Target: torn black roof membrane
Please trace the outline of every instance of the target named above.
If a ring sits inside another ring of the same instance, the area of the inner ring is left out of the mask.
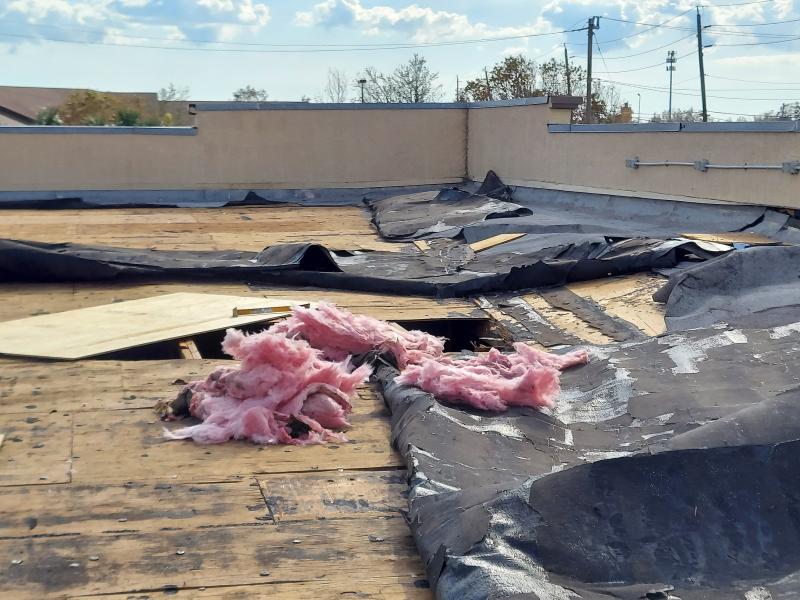
[[[529,250],[518,239],[512,251],[492,250],[476,254],[464,244],[452,243],[427,254],[410,247],[404,252],[365,251],[361,252],[335,252],[316,244],[282,244],[269,247],[260,252],[220,251],[173,251],[0,240],[0,281],[95,281],[130,278],[185,280],[205,278],[245,281],[257,285],[299,285],[354,290],[449,297],[562,284],[568,282],[674,266],[688,255],[710,256],[694,242],[639,239],[612,241],[596,236],[543,245],[532,235]]]
[[[539,600],[677,598],[684,600],[789,598],[800,589],[800,415],[800,378],[786,364],[786,356],[800,351],[800,329],[736,329],[717,327],[594,349],[591,363],[562,374],[563,390],[551,415],[524,408],[497,415],[444,405],[418,389],[394,384],[395,369],[382,364],[374,376],[392,413],[392,439],[408,463],[410,482],[409,521],[438,599],[530,598]]]

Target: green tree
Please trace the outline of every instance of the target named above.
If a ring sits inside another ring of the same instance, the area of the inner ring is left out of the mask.
[[[257,89],[249,85],[238,89],[233,94],[233,100],[239,102],[257,102],[266,101],[269,96],[265,89]]]
[[[58,111],[64,124],[69,125],[103,125],[114,123],[117,113],[122,107],[119,99],[108,93],[86,90],[75,92],[70,95]]]
[[[61,125],[62,121],[60,116],[58,107],[51,107],[40,110],[36,117],[36,123],[40,125]]]
[[[525,58],[522,54],[506,57],[489,69],[485,69],[483,75],[467,82],[464,87],[464,96],[470,101],[504,100],[546,95],[542,90],[537,87],[537,66],[534,60]]]
[[[114,123],[119,126],[135,126],[140,124],[141,113],[136,110],[128,108],[122,108],[117,111]]]

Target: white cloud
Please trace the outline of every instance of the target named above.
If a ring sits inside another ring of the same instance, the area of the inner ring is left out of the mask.
[[[360,0],[325,0],[313,6],[310,11],[298,11],[295,15],[295,23],[300,26],[347,27],[359,28],[363,33],[372,35],[389,32],[399,32],[409,34],[414,41],[421,43],[475,38],[504,37],[549,32],[553,30],[552,24],[541,16],[532,23],[518,26],[494,27],[478,22],[474,23],[464,14],[434,9],[413,4],[398,9],[388,6],[364,7]]]
[[[267,25],[271,19],[270,6],[257,0],[81,0],[77,1],[57,0],[13,0],[4,5],[0,1],[0,18],[13,27],[16,33],[34,37],[49,37],[58,30],[58,38],[79,41],[112,41],[126,44],[125,36],[143,35],[174,40],[193,38],[224,40],[235,40],[242,32],[255,32]]]

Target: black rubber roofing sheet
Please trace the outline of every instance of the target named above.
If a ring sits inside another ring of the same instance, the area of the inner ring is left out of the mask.
[[[666,303],[665,320],[669,331],[708,326],[713,323],[724,322],[740,326],[772,327],[800,321],[800,246],[761,246],[730,253],[710,261],[673,273],[668,282],[653,298]]]
[[[800,377],[785,358],[800,351],[799,330],[737,329],[720,326],[640,341],[593,348],[590,364],[564,372],[556,409],[548,413],[518,408],[498,416],[443,404],[418,389],[394,384],[395,368],[384,363],[374,376],[392,413],[392,439],[408,464],[410,481],[409,522],[438,599],[530,598],[539,600],[608,599],[756,600],[797,598],[800,587]]]

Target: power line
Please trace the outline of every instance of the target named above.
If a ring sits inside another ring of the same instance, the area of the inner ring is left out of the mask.
[[[709,98],[732,100],[759,101],[782,102],[791,102],[800,100],[800,96],[793,98],[754,98],[708,95]],[[625,87],[630,87],[638,89],[642,89],[655,92],[668,93],[668,88],[657,86],[652,86],[637,84],[633,84],[605,79],[599,79],[604,82]],[[672,91],[675,95],[695,97],[701,97],[701,94]]]
[[[335,47],[352,48],[374,48],[404,46],[415,47],[436,46],[440,44],[459,43],[481,43],[491,41],[504,41],[561,34],[576,31],[581,31],[586,28],[574,29],[575,25],[567,29],[555,32],[534,33],[490,38],[482,38],[463,40],[453,40],[452,42],[388,43],[360,44],[355,43],[347,44],[315,44],[303,43],[297,44],[283,43],[233,42],[198,39],[179,39],[123,33],[112,33],[115,35],[126,38],[170,42],[179,42],[199,44],[212,44],[230,46],[277,47],[322,48]],[[93,29],[87,29],[46,24],[36,24],[35,26],[82,33],[101,35],[109,35],[108,31]]]
[[[715,47],[729,47],[752,46],[769,45],[774,44],[785,43],[800,40],[800,36],[796,36],[791,38],[778,40],[757,42],[744,43],[724,44],[714,44]]]
[[[757,27],[775,25],[781,24],[792,23],[800,21],[800,17],[796,19],[760,23],[746,24],[738,24],[722,25],[729,27]],[[708,27],[717,27],[717,25],[711,25]]]
[[[716,8],[731,7],[752,5],[759,4],[763,4],[773,2],[776,0],[755,0],[753,1],[740,3],[726,4],[700,4],[697,6],[704,8]]]
[[[660,62],[649,65],[637,68],[624,70],[614,71],[607,71],[600,74],[615,74],[633,72],[640,71],[652,68],[657,67],[663,66],[663,61],[658,61]],[[678,59],[682,59],[693,55],[697,53],[697,50],[694,50],[678,57]]]
[[[693,38],[695,34],[691,33],[686,36],[670,42],[666,44],[644,51],[622,56],[613,56],[605,57],[605,60],[615,60],[626,59],[651,53],[674,45],[690,38]],[[604,45],[609,42],[603,41]]]
[[[408,49],[451,46],[523,39],[556,35],[585,30],[585,28],[499,37],[424,43],[408,43],[361,45],[357,44],[345,45],[326,45],[300,44],[275,47],[280,45],[240,43],[249,46],[264,46],[268,49],[232,48],[213,48],[178,46],[164,46],[145,44],[125,44],[110,42],[87,40],[72,40],[40,36],[0,32],[0,36],[73,44],[153,49],[179,51],[224,52],[247,53],[319,53]],[[164,38],[143,38],[147,39],[158,39],[162,41],[192,43],[238,44],[225,42],[197,42],[193,40],[175,40]]]
[[[718,79],[748,83],[768,84],[783,85],[800,85],[800,83],[796,82],[778,82],[774,81],[752,80],[710,75],[706,76],[714,79]]]

